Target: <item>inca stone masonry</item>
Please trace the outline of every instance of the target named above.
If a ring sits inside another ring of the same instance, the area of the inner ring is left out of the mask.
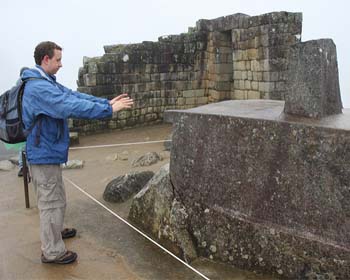
[[[84,58],[84,65],[79,71],[78,90],[98,96],[111,98],[118,94],[126,92],[136,101],[133,110],[119,112],[111,120],[97,121],[74,120],[74,127],[82,133],[88,133],[99,131],[147,124],[162,121],[164,111],[168,109],[186,109],[222,100],[233,99],[284,99],[286,90],[286,81],[287,57],[290,46],[301,40],[302,20],[302,13],[274,12],[267,14],[251,17],[243,14],[236,14],[211,20],[198,20],[195,28],[189,28],[188,33],[160,37],[157,42],[143,42],[139,44],[113,45],[104,47],[105,53],[102,57]]]

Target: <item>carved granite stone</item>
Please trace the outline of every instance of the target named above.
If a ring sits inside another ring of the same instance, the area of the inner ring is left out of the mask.
[[[169,111],[165,114],[166,119],[174,123],[170,167],[170,175],[177,198],[184,206],[189,216],[189,227],[199,247],[197,254],[233,264],[242,268],[276,274],[288,279],[310,279],[314,276],[327,277],[318,279],[350,279],[350,167],[350,110],[344,110],[343,114],[335,115],[320,119],[313,119],[283,114],[284,101],[255,100],[253,101],[226,101],[187,110]]]
[[[287,85],[287,90],[285,98],[286,102],[284,112],[286,113],[309,117],[319,118],[334,114],[338,114],[342,112],[342,104],[340,95],[337,60],[336,49],[334,42],[330,39],[319,39],[296,44],[290,48]]]

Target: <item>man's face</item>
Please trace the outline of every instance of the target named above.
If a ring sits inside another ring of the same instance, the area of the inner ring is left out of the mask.
[[[54,55],[51,59],[47,56],[44,57],[43,62],[44,65],[42,65],[47,74],[53,75],[57,73],[58,71],[62,66],[61,59],[62,61],[62,51],[60,50],[55,49],[54,51]]]

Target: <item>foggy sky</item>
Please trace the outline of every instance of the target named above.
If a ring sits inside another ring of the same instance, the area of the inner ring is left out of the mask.
[[[302,12],[303,16],[302,41],[324,38],[332,38],[337,47],[338,62],[340,85],[344,108],[350,108],[350,87],[348,80],[350,73],[349,37],[350,19],[348,14],[349,6],[345,0],[322,1],[310,0],[267,0],[263,1],[253,0],[227,0],[205,1],[201,0],[187,1],[182,0],[172,1],[151,0],[145,1],[129,0],[125,1],[101,0],[97,1],[85,0],[62,0],[53,2],[44,0],[2,0],[0,12],[0,65],[1,69],[0,82],[0,93],[11,87],[18,78],[19,70],[22,66],[34,66],[33,52],[35,47],[39,42],[48,40],[56,42],[63,47],[63,67],[57,74],[58,81],[66,86],[75,90],[77,86],[78,70],[83,64],[83,56],[93,57],[104,55],[103,46],[113,44],[141,43],[143,41],[156,41],[161,35],[179,34],[187,31],[188,27],[195,26],[196,21],[200,19],[211,19],[236,13],[244,13],[252,16],[275,11]]]

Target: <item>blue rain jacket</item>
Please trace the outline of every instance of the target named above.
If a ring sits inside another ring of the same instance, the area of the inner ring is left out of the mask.
[[[27,140],[26,151],[29,164],[59,164],[67,162],[68,158],[69,138],[69,134],[67,118],[96,119],[108,118],[112,116],[112,108],[107,99],[99,98],[86,94],[71,90],[58,83],[55,76],[46,74],[40,66],[36,65],[36,68],[25,70],[21,77],[22,79],[31,78],[44,78],[37,80],[31,80],[27,81],[24,91],[22,107],[22,116],[25,129],[30,130]]]

